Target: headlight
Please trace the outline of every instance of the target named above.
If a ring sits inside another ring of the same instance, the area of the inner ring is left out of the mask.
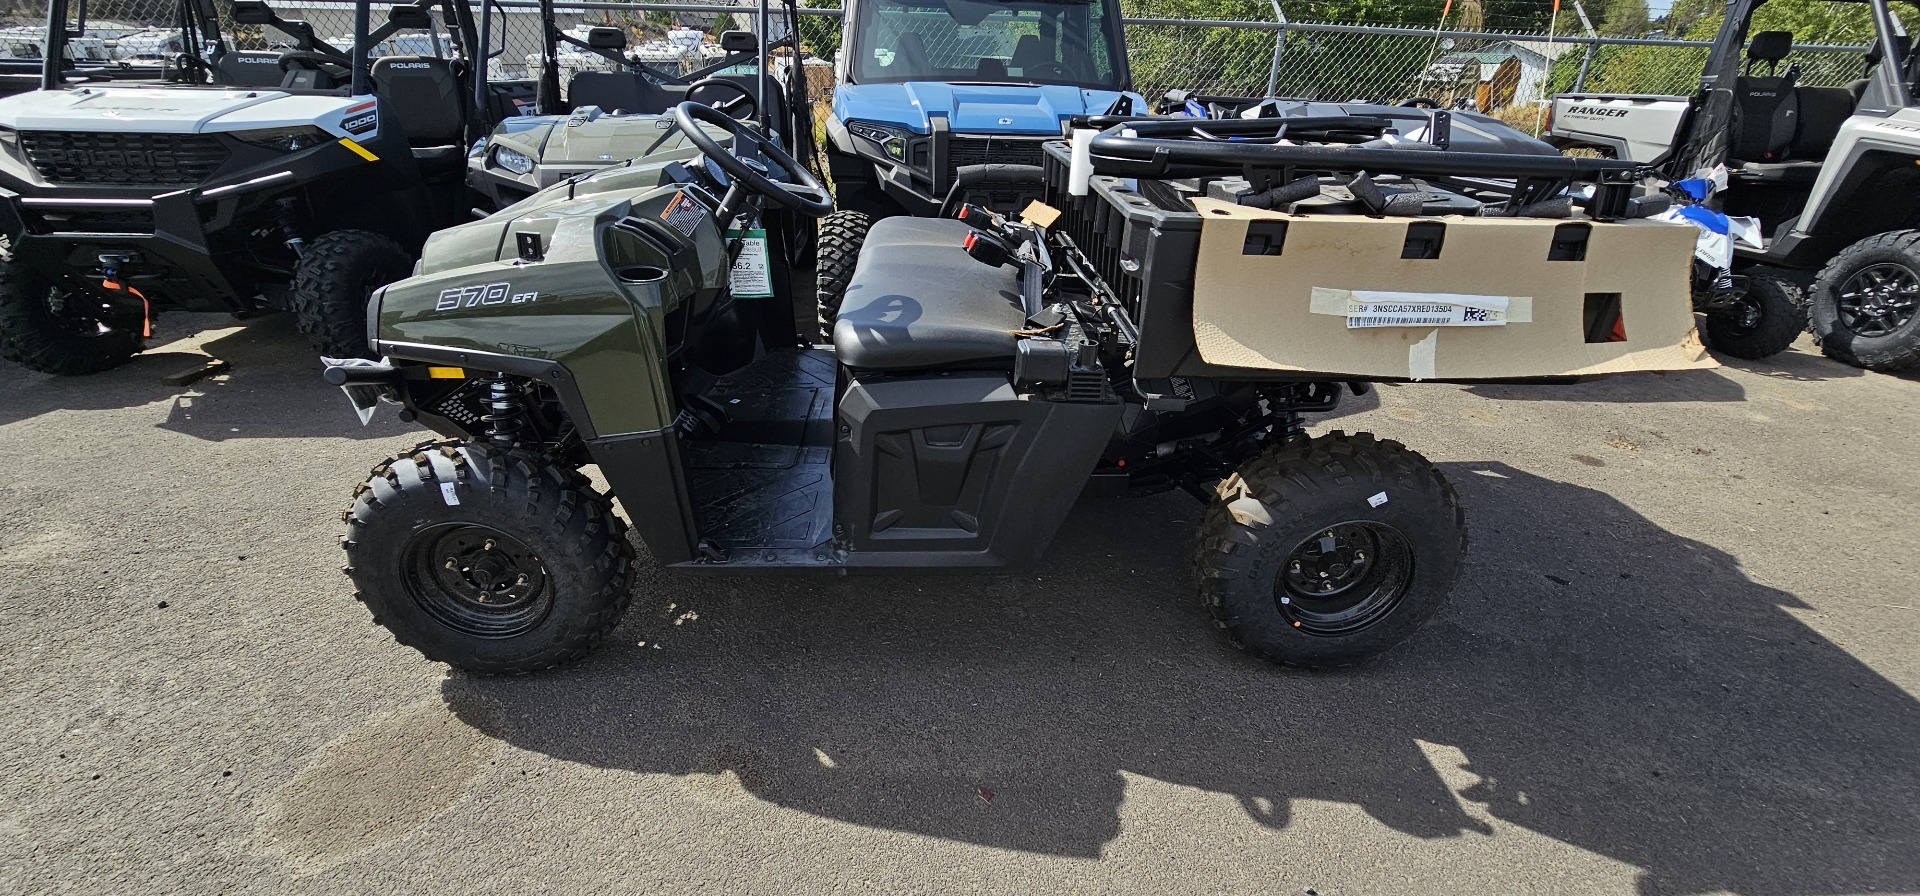
[[[334,137],[317,127],[310,126],[289,127],[232,132],[231,136],[241,142],[281,152],[296,152],[334,141]]]
[[[881,152],[893,159],[905,162],[907,143],[912,134],[904,128],[860,122],[848,123],[848,130],[855,135],[876,145]]]
[[[504,146],[495,147],[493,157],[494,163],[504,169],[517,175],[526,175],[532,172],[535,166],[533,160],[524,154]]]
[[[18,132],[11,127],[0,126],[0,149],[10,155],[19,156],[18,148],[19,142]]]

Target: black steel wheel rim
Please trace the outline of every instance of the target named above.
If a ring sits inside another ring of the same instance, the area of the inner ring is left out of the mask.
[[[1280,614],[1293,628],[1306,634],[1327,637],[1349,635],[1376,624],[1391,614],[1410,590],[1414,566],[1411,546],[1405,536],[1393,527],[1376,521],[1350,521],[1321,529],[1294,546],[1284,561],[1275,585],[1275,603]]]
[[[1854,335],[1868,338],[1888,335],[1907,325],[1920,307],[1920,276],[1907,266],[1899,263],[1878,263],[1861,269],[1846,280],[1839,291],[1837,309],[1841,324]]]
[[[1735,328],[1743,332],[1755,330],[1761,322],[1764,312],[1759,302],[1751,297],[1743,297],[1730,308],[1727,314],[1728,319]]]
[[[445,523],[414,533],[403,553],[405,585],[416,604],[437,622],[468,636],[493,639],[516,637],[536,627],[552,609],[552,590],[547,573],[537,554],[520,541],[488,526],[465,523]]]

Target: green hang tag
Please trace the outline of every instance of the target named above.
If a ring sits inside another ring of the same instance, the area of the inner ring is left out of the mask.
[[[754,227],[743,234],[738,230],[728,231],[728,240],[740,239],[740,250],[734,260],[730,276],[731,294],[735,299],[752,298],[767,298],[773,296],[767,237],[764,229]]]

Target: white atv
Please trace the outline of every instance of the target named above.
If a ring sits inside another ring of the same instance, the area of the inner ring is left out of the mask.
[[[1841,87],[1799,84],[1800,68],[1787,62],[1793,48],[1790,32],[1747,33],[1755,10],[1766,0],[1735,0],[1710,53],[1699,91],[1691,97],[1587,94],[1556,96],[1547,139],[1560,147],[1589,147],[1619,158],[1649,163],[1676,180],[1724,164],[1729,171],[1727,188],[1715,196],[1721,212],[1757,218],[1762,226],[1761,246],[1736,245],[1736,269],[1746,277],[1745,290],[1710,292],[1706,336],[1716,348],[1741,357],[1763,357],[1789,345],[1802,325],[1797,316],[1774,313],[1796,300],[1801,284],[1812,281],[1806,307],[1814,334],[1826,355],[1864,368],[1886,370],[1920,366],[1920,115],[1915,98],[1920,61],[1902,24],[1883,0],[1867,0],[1876,29],[1861,78]]]
[[[464,148],[475,123],[475,97],[465,48],[475,46],[473,18],[463,0],[424,0],[392,7],[383,24],[373,28],[369,0],[358,0],[354,44],[343,51],[318,38],[306,23],[282,19],[261,0],[238,0],[230,6],[236,26],[276,29],[293,38],[293,50],[232,50],[211,0],[182,0],[182,51],[150,82],[75,82],[58,62],[68,29],[50,29],[41,89],[0,100],[0,228],[9,246],[0,268],[0,355],[38,371],[83,374],[116,366],[143,347],[156,312],[168,308],[241,313],[271,305],[290,306],[318,350],[335,357],[368,355],[365,308],[371,289],[405,276],[427,235],[465,213]],[[454,56],[369,56],[368,50],[404,30],[437,31],[436,12],[451,26]],[[52,0],[50,22],[68,20],[68,0]],[[84,22],[84,0],[73,14]]]

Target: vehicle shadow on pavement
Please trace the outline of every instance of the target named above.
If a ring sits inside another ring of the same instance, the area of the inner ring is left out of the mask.
[[[58,410],[101,410],[131,408],[159,401],[189,391],[186,387],[169,386],[162,382],[162,377],[206,360],[204,356],[193,353],[160,350],[136,356],[125,365],[106,372],[83,376],[57,376],[36,372],[7,361],[0,361],[0,378],[10,385],[0,393],[0,425],[31,419]]]
[[[1775,379],[1799,382],[1822,382],[1830,380],[1852,379],[1868,375],[1867,371],[1824,356],[1816,346],[1804,343],[1777,355],[1762,360],[1745,360],[1721,356],[1717,357],[1724,366]]]
[[[42,374],[0,361],[0,375],[16,385],[0,397],[0,426],[61,410],[99,410],[131,408],[171,400],[158,427],[214,442],[243,438],[336,437],[354,439],[390,439],[419,429],[399,422],[389,405],[364,429],[340,391],[321,380],[322,364],[288,314],[273,314],[238,326],[227,314],[167,315],[168,332],[186,334],[135,356],[120,367],[97,374],[70,377]],[[211,358],[229,362],[229,371],[182,386],[168,385],[163,378],[203,365]],[[206,330],[230,328],[231,332],[206,338]]]
[[[521,679],[446,678],[443,699],[468,725],[521,748],[590,766],[705,778],[783,807],[866,826],[1043,854],[1095,858],[1120,834],[1126,773],[1234,796],[1254,822],[1283,829],[1297,798],[1350,803],[1393,830],[1423,838],[1498,836],[1489,817],[1643,869],[1641,892],[1787,894],[1906,890],[1920,887],[1920,772],[1911,760],[1920,732],[1917,701],[1790,615],[1800,600],[1747,579],[1729,554],[1668,532],[1606,495],[1492,463],[1443,464],[1467,506],[1473,539],[1467,574],[1438,622],[1380,663],[1340,674],[1289,673],[1229,651],[1194,602],[1186,563],[1198,506],[1181,495],[1082,505],[1040,569],[1024,575],[768,580],[640,574],[630,619],[597,654],[572,668]],[[1275,850],[1257,861],[1311,863]]]
[[[1520,400],[1544,401],[1646,403],[1669,402],[1738,402],[1746,400],[1746,390],[1738,383],[1715,370],[1689,370],[1666,373],[1632,373],[1604,376],[1574,383],[1537,385],[1486,383],[1469,386],[1466,391],[1479,397],[1503,401]]]
[[[304,337],[297,332],[291,314],[275,314],[252,322],[205,344],[205,352],[231,364],[230,373],[199,382],[177,395],[159,427],[210,441],[250,438],[332,437],[360,440],[388,440],[419,430],[419,426],[400,423],[393,405],[383,405],[370,425],[363,427],[342,392],[322,379],[323,364]]]

